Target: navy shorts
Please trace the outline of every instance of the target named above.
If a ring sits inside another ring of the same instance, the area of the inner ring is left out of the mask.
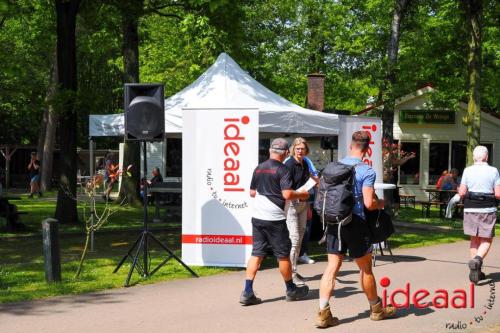
[[[286,223],[286,219],[275,221],[271,221],[252,218],[253,245],[252,256],[261,257],[265,257],[268,253],[268,249],[270,248],[274,256],[278,258],[289,257],[291,249],[291,243],[288,230]]]
[[[338,225],[329,225],[328,228],[326,237],[327,247],[327,253],[332,254],[340,254],[345,255],[348,251],[351,258],[361,258],[372,251],[372,245],[370,239],[370,233],[368,227],[367,222],[362,219],[358,216],[353,214],[351,223],[345,226],[342,226],[340,230],[340,240],[338,236]]]

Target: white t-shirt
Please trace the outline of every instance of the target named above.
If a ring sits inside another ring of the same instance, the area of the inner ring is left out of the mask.
[[[500,185],[500,176],[497,168],[490,166],[486,163],[478,163],[464,169],[464,171],[461,180],[461,185],[467,186],[467,192],[494,193],[495,186]],[[497,207],[489,207],[487,208],[465,208],[463,212],[480,213],[488,213],[497,211]]]

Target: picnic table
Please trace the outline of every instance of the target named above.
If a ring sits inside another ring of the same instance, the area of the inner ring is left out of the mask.
[[[9,201],[14,201],[22,199],[18,196],[10,196],[2,195],[0,198],[0,217],[5,218],[6,224],[6,231],[13,231],[17,229],[19,225],[19,215],[26,214],[28,212],[21,212],[17,211],[17,206]]]
[[[168,179],[167,177],[166,181],[152,184],[147,191],[154,196],[155,210],[155,214],[152,222],[157,222],[161,221],[160,212],[161,207],[167,210],[175,207],[179,207],[181,202],[182,184],[181,179]]]
[[[422,201],[418,202],[422,205],[422,213],[426,213],[426,217],[430,217],[430,206],[434,205],[439,208],[439,216],[443,218],[445,213],[448,202],[457,192],[456,190],[444,190],[433,188],[427,188],[423,190],[428,193],[428,201]]]

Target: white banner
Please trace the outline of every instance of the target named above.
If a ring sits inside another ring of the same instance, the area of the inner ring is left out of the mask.
[[[362,130],[368,132],[371,137],[370,144],[368,151],[363,159],[363,162],[371,166],[376,173],[376,183],[383,183],[382,143],[382,122],[380,118],[370,117],[364,117],[346,116],[341,118],[339,133],[338,159],[339,160],[349,155],[349,145],[351,141],[352,134],[357,131]],[[383,191],[377,191],[378,198],[383,198]]]
[[[249,191],[252,174],[258,163],[258,150],[259,126],[258,109],[183,109],[182,159],[183,163],[182,212],[182,260],[188,265],[245,267],[251,253],[252,243],[251,209]]]

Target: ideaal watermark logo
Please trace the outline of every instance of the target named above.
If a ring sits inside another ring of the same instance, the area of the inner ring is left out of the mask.
[[[223,141],[224,139],[223,152],[223,164],[221,169],[217,168],[218,170],[222,169],[222,182],[223,186],[222,190],[222,194],[229,192],[244,192],[245,190],[240,183],[240,161],[239,157],[242,153],[242,144],[247,139],[242,133],[242,125],[247,125],[251,121],[247,115],[240,118],[224,118]],[[213,198],[217,200],[225,207],[233,209],[240,209],[247,208],[249,204],[245,201],[239,202],[234,202],[223,198],[214,186],[214,177],[218,177],[212,168],[208,168],[206,172],[206,183],[209,187]]]
[[[495,303],[495,296],[496,292],[495,288],[495,284],[492,280],[488,284],[490,289],[489,292],[489,296],[485,303],[481,306],[480,310],[481,312],[475,314],[472,319],[467,322],[466,321],[448,322],[444,325],[446,329],[455,330],[464,330],[471,326],[475,324],[479,324],[485,319],[487,314],[489,310],[492,310]]]
[[[380,285],[383,287],[382,296],[383,305],[391,304],[397,308],[410,308],[411,305],[418,309],[422,309],[432,307],[439,309],[455,308],[456,309],[472,309],[475,313],[472,318],[467,321],[447,322],[444,328],[452,330],[463,330],[474,324],[480,324],[486,317],[488,311],[492,310],[495,302],[495,283],[492,281],[488,284],[490,288],[489,292],[489,296],[479,308],[476,308],[475,299],[475,285],[471,282],[467,288],[450,290],[440,288],[433,291],[424,288],[418,289],[413,291],[410,283],[406,283],[404,288],[399,288],[392,290],[387,290],[392,281],[387,277],[383,277],[380,281]],[[401,301],[401,297],[403,301],[399,304],[396,300]]]

